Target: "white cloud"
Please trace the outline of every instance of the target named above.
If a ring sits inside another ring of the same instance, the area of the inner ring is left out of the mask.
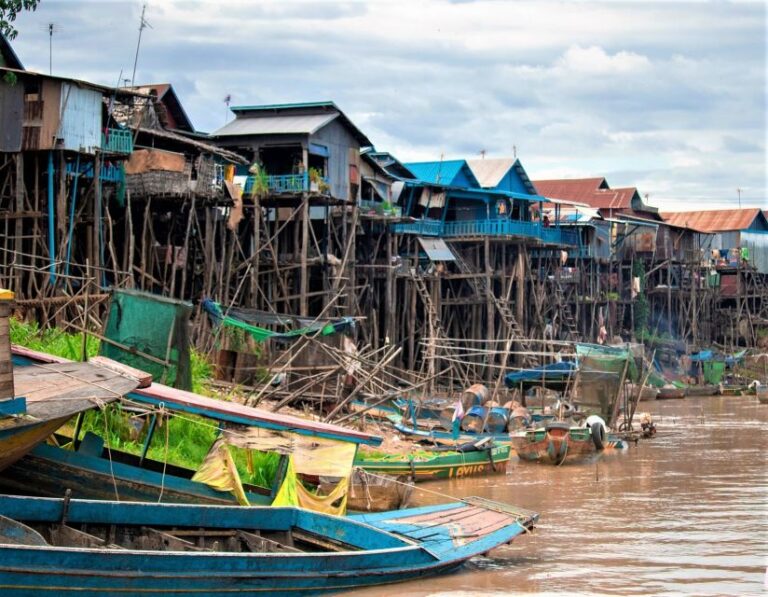
[[[639,74],[650,69],[651,63],[647,57],[633,52],[620,51],[612,55],[606,52],[602,47],[596,46],[585,47],[579,46],[571,46],[557,62],[557,66],[567,71],[590,75],[613,74]]]
[[[325,99],[334,99],[377,145],[407,160],[476,156],[482,148],[495,157],[511,154],[514,145],[532,177],[605,175],[614,186],[635,186],[664,202],[719,201],[739,186],[752,201],[766,201],[766,122],[765,5],[715,2],[445,2],[439,0],[347,2],[149,0],[148,18],[153,28],[144,31],[137,80],[173,83],[195,125],[201,130],[217,129],[225,120],[224,94],[232,94],[234,105]],[[17,22],[21,34],[14,45],[27,67],[48,71],[46,22],[56,22],[62,31],[54,40],[54,73],[113,84],[132,69],[141,1],[44,0],[36,12],[22,15]]]

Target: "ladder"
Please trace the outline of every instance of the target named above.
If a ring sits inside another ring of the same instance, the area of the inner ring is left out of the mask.
[[[538,359],[533,355],[530,343],[513,314],[508,304],[497,297],[484,278],[476,276],[477,272],[467,263],[458,251],[453,251],[456,265],[461,273],[471,275],[466,280],[474,289],[477,294],[491,300],[507,330],[510,337],[527,353],[523,357],[523,364],[530,367],[538,365]]]
[[[554,283],[554,289],[556,301],[560,315],[562,335],[562,340],[579,341],[578,327],[569,303],[566,298],[565,292],[560,281],[556,279]]]
[[[429,351],[432,353],[428,358],[427,366],[428,370],[428,377],[431,381],[435,374],[434,367],[437,351],[433,344],[436,339],[444,340],[446,346],[450,343],[450,338],[442,326],[439,315],[432,300],[431,294],[424,280],[413,266],[408,269],[408,274],[421,298],[425,310],[430,339]],[[467,363],[462,363],[454,362],[454,369],[459,375],[467,386],[470,385],[469,367]]]

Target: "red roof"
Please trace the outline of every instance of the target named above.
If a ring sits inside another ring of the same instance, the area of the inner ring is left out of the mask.
[[[538,193],[546,197],[578,201],[586,203],[591,207],[601,209],[632,209],[632,199],[637,192],[636,187],[613,189],[609,188],[605,178],[588,178],[586,179],[566,179],[533,181]]]
[[[746,208],[742,209],[734,209],[676,212],[662,212],[661,215],[664,220],[672,224],[689,228],[704,232],[717,232],[743,230],[748,229],[761,213],[760,208]]]

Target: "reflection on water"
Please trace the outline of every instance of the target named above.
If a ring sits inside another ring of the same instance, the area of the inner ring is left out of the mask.
[[[456,574],[389,587],[359,591],[354,595],[396,594],[400,597],[434,595],[457,596],[526,594],[633,595],[684,594],[707,595],[766,595],[765,575],[768,546],[768,434],[768,405],[760,405],[754,397],[708,397],[640,404],[642,409],[652,412],[659,428],[658,436],[624,452],[611,452],[595,463],[554,466],[511,462],[506,476],[461,479],[425,484],[427,488],[457,496],[478,495],[539,511],[542,515],[537,531],[470,563]],[[444,501],[435,496],[416,492],[416,505]]]

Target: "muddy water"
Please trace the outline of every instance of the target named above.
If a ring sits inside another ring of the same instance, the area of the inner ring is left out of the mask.
[[[598,462],[558,467],[512,461],[506,476],[429,483],[423,486],[457,496],[479,495],[540,511],[541,519],[536,532],[473,562],[452,575],[373,590],[358,591],[354,595],[445,596],[520,594],[667,595],[768,595],[765,582],[768,551],[768,405],[760,405],[754,397],[709,397],[641,403],[641,410],[652,412],[658,423],[658,436],[622,453],[605,454]],[[433,503],[440,498],[416,495],[416,503]]]

